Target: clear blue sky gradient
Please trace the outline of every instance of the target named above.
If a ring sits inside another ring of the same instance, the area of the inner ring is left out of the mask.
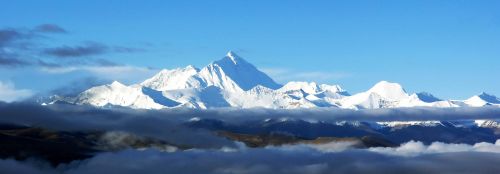
[[[16,0],[12,1],[2,1],[0,8],[0,27],[31,27],[46,23],[58,24],[70,32],[66,35],[57,36],[46,43],[54,46],[78,44],[83,41],[96,41],[108,44],[123,45],[145,48],[145,52],[133,54],[111,54],[102,57],[126,65],[162,68],[183,67],[190,64],[201,67],[223,56],[229,50],[233,50],[259,68],[318,74],[331,74],[329,78],[317,78],[306,76],[299,80],[319,81],[323,83],[339,84],[352,93],[364,91],[380,80],[399,82],[410,92],[428,91],[442,98],[463,99],[484,91],[500,96],[500,1],[460,0],[414,0],[318,1],[246,1],[191,1],[187,0],[149,1],[103,0],[61,1]],[[33,80],[55,84],[63,79],[69,80],[72,76],[58,76],[56,81],[53,76],[30,73],[19,69],[4,69],[0,79],[14,82],[18,87],[39,90],[47,90],[43,87],[29,86]]]

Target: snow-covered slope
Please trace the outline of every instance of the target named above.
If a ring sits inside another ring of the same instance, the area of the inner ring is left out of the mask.
[[[96,106],[109,106],[107,105],[120,106],[140,109],[161,109],[166,107],[166,106],[156,102],[152,97],[143,93],[143,87],[138,85],[127,86],[120,83],[116,81],[112,83],[107,85],[97,86],[89,89],[83,92],[76,97],[74,101],[75,104],[86,104]],[[173,100],[171,103],[174,104]]]
[[[190,65],[186,67],[169,70],[165,69],[139,84],[125,85],[115,81],[111,84],[93,87],[83,92],[74,98],[64,97],[57,97],[58,100],[76,104],[84,104],[96,106],[119,106],[137,109],[158,109],[178,107],[196,108],[201,109],[227,107],[251,108],[255,107],[270,108],[282,108],[286,109],[297,108],[330,107],[336,107],[350,109],[368,109],[402,107],[465,107],[472,106],[476,107],[489,105],[500,106],[500,101],[497,97],[484,93],[472,97],[464,101],[456,100],[442,100],[429,93],[416,93],[410,94],[399,84],[386,81],[381,81],[368,90],[352,95],[338,85],[318,84],[314,82],[297,82],[293,81],[283,85],[278,84],[263,72],[259,71],[256,67],[232,52],[228,52],[222,59],[215,61],[200,69]]]
[[[478,107],[490,105],[500,105],[500,99],[495,96],[482,92],[481,94],[473,96],[468,99],[463,102],[469,106]]]
[[[206,83],[202,79],[197,76],[199,70],[193,66],[190,65],[184,68],[179,68],[171,70],[164,69],[162,70],[151,78],[144,81],[140,85],[147,87],[160,91],[179,89],[193,88],[197,88],[206,87]]]

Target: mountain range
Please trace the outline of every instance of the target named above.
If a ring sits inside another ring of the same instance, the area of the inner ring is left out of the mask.
[[[494,95],[483,93],[471,97],[465,100],[446,100],[440,99],[429,93],[408,93],[400,84],[386,81],[380,81],[367,91],[352,95],[338,85],[318,84],[314,82],[289,82],[283,85],[277,83],[271,78],[253,65],[234,53],[230,51],[222,59],[215,61],[200,69],[190,65],[186,67],[168,70],[164,69],[152,77],[138,84],[126,85],[116,81],[109,84],[93,87],[82,92],[75,97],[59,96],[46,104],[62,102],[80,105],[90,105],[100,107],[112,107],[116,106],[137,109],[193,108],[198,109],[218,108],[225,107],[286,109],[325,107],[330,107],[348,109],[369,109],[407,107],[467,107],[500,106],[500,99]]]

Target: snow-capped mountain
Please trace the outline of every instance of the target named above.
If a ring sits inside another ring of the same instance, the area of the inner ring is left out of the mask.
[[[463,102],[468,105],[477,107],[489,105],[500,105],[500,99],[495,96],[483,92],[481,94],[473,96]]]
[[[224,90],[233,92],[249,90],[258,85],[273,89],[277,89],[282,87],[264,73],[260,71],[254,66],[230,51],[225,57],[217,61],[212,62],[201,70],[191,65],[184,68],[180,68],[172,70],[162,70],[156,75],[151,78],[144,81],[140,85],[161,91],[194,88],[204,88],[210,86],[214,86]]]
[[[422,100],[423,96],[424,95],[415,93],[413,94],[408,94],[401,85],[397,83],[393,83],[385,81],[381,81],[368,90],[369,91],[359,93],[348,97],[343,98],[340,102],[341,107],[345,108],[362,109],[390,108],[399,107],[414,107],[418,106],[423,107],[457,107],[458,105],[454,104],[450,101],[434,100],[436,101],[429,101],[426,99]]]
[[[93,87],[81,93],[76,97],[72,98],[66,97],[57,97],[57,100],[82,105],[89,105],[101,107],[106,106],[118,106],[139,109],[158,109],[183,107],[205,109],[210,108],[229,107],[252,108],[256,107],[269,108],[282,108],[286,109],[299,108],[332,107],[351,109],[367,109],[405,107],[477,107],[489,105],[500,106],[500,101],[497,97],[484,93],[472,97],[464,101],[454,100],[442,100],[428,93],[415,93],[409,94],[400,84],[384,81],[379,82],[367,91],[351,95],[338,85],[318,84],[314,82],[290,82],[284,85],[280,85],[263,72],[259,71],[256,67],[232,52],[228,52],[222,59],[215,61],[200,69],[190,65],[184,68],[179,68],[170,70],[164,69],[152,77],[140,83],[127,86],[116,81],[110,84]]]

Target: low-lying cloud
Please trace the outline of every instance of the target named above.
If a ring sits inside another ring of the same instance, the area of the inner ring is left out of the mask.
[[[450,144],[439,142],[435,142],[429,145],[425,145],[421,142],[415,141],[411,141],[400,145],[400,147],[393,148],[389,147],[374,147],[369,149],[370,151],[387,154],[393,155],[408,156],[415,156],[423,154],[441,153],[458,152],[483,152],[500,153],[500,140],[497,140],[494,144],[485,142],[477,143],[473,145],[463,144]]]
[[[423,120],[428,119],[437,120],[480,119],[499,118],[500,108],[491,107],[475,108],[458,108],[440,109],[428,108],[392,109],[357,111],[333,109],[307,110],[285,110],[251,109],[242,110],[230,109],[197,110],[187,109],[146,110],[120,109],[104,109],[86,106],[59,104],[43,106],[36,103],[0,103],[0,123],[6,123],[22,125],[43,127],[55,130],[66,130],[70,131],[87,130],[120,131],[124,131],[156,138],[170,142],[174,142],[196,147],[212,147],[217,148],[225,146],[235,146],[231,141],[219,137],[208,131],[202,130],[195,130],[185,127],[183,123],[194,117],[215,119],[222,120],[228,123],[238,123],[253,120],[262,120],[268,118],[280,118],[285,117],[293,119],[304,119],[326,121],[350,120],[357,121],[379,121],[402,120]]]
[[[45,123],[44,119],[53,119],[57,122],[63,120],[68,121],[72,120],[85,121],[85,120],[93,122],[102,119],[108,119],[112,116],[123,115],[124,118],[143,118],[156,119],[179,120],[186,121],[193,117],[222,120],[228,122],[236,122],[252,120],[261,120],[269,118],[279,118],[296,119],[316,121],[397,121],[442,120],[459,120],[496,119],[500,118],[500,108],[492,106],[478,107],[442,108],[421,107],[411,108],[395,108],[363,110],[355,110],[331,108],[289,109],[270,109],[256,108],[252,109],[230,108],[210,109],[204,110],[184,108],[156,110],[138,110],[122,108],[100,108],[82,105],[70,105],[58,104],[45,106],[41,106],[36,103],[23,103],[0,103],[0,113],[8,113],[13,116],[0,117],[0,121],[27,121],[33,124],[38,124]],[[33,115],[43,115],[43,119],[38,118]]]
[[[404,143],[397,147],[372,147],[365,150],[378,153],[389,155],[402,156],[417,156],[427,154],[447,153],[468,152],[478,152],[499,153],[500,156],[500,139],[494,143],[482,142],[471,145],[467,144],[458,144],[438,142],[434,142],[426,146],[423,142],[417,141],[411,141]],[[287,146],[287,148],[291,149],[302,148],[306,147],[315,149],[322,152],[337,152],[341,151],[352,150],[355,144],[347,141],[343,142],[333,142],[325,144],[307,144]]]
[[[253,119],[281,118],[296,119],[315,121],[403,121],[448,120],[475,119],[496,119],[500,118],[500,107],[490,106],[483,107],[468,107],[446,108],[424,107],[400,108],[369,109],[363,110],[357,110],[333,108],[318,108],[296,109],[272,109],[256,108],[252,109],[228,108],[201,110],[180,109],[176,110],[164,110],[158,112],[167,112],[174,115],[179,114],[181,115],[186,114],[198,116],[202,118],[223,119],[227,121],[235,121]]]
[[[105,131],[120,131],[129,132],[141,136],[150,137],[169,142],[190,147],[207,148],[219,148],[227,146],[234,146],[233,142],[217,136],[211,132],[203,130],[195,130],[187,127],[181,124],[184,120],[178,117],[172,117],[167,114],[162,114],[158,112],[142,111],[136,111],[128,109],[100,109],[83,106],[62,105],[42,106],[37,104],[15,103],[0,103],[0,123],[42,127],[54,130],[71,131],[92,131],[96,130]]]
[[[498,153],[477,152],[468,150],[457,152],[428,153],[415,156],[388,155],[384,153],[374,152],[370,150],[345,150],[337,152],[327,152],[305,146],[299,146],[292,149],[279,147],[251,149],[242,149],[234,151],[214,150],[195,150],[168,152],[164,152],[152,149],[140,151],[136,150],[128,150],[112,153],[102,153],[88,160],[76,161],[53,168],[45,166],[33,161],[23,162],[8,160],[0,160],[0,167],[5,171],[51,173],[66,173],[70,174],[89,173],[163,173],[167,171],[171,173],[215,173],[219,174],[230,173],[234,174],[243,173],[275,174],[284,173],[315,173],[319,174],[326,173],[382,173],[386,174],[397,173],[477,173],[494,173],[500,170],[497,164],[500,160]],[[448,144],[447,146],[453,147],[456,145]]]
[[[436,120],[449,119],[498,118],[499,108],[465,108],[435,109],[429,108],[373,110],[368,111],[322,110],[277,110],[257,109],[237,110],[233,109],[199,110],[180,109],[152,111],[148,110],[114,109],[100,109],[86,106],[56,105],[43,106],[25,103],[0,103],[0,123],[7,123],[41,127],[57,130],[99,130],[108,131],[111,138],[135,135],[154,138],[197,148],[189,150],[159,150],[151,149],[101,153],[89,159],[51,167],[44,162],[35,160],[19,161],[8,159],[0,160],[0,169],[7,172],[24,173],[161,173],[167,171],[171,173],[291,173],[493,173],[500,171],[500,167],[496,164],[500,162],[500,140],[495,143],[458,144],[434,143],[427,145],[420,142],[411,141],[398,147],[355,149],[348,143],[334,143],[319,145],[304,144],[261,148],[247,148],[238,143],[219,137],[208,131],[186,127],[181,124],[193,117],[214,118],[229,121],[238,121],[274,117],[307,118],[321,120],[348,120],[372,120],[409,119],[413,120],[423,118]],[[120,142],[109,141],[119,146]]]

